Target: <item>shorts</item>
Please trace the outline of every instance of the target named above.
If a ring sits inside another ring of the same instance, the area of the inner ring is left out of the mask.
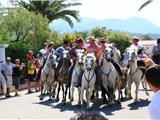
[[[9,88],[13,85],[12,76],[6,76],[7,78],[6,84],[7,88]]]
[[[35,75],[33,74],[28,74],[27,77],[28,75],[28,80],[32,82],[34,82],[34,79]]]

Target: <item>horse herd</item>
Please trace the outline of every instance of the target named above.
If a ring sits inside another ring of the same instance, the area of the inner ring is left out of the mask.
[[[97,100],[98,94],[101,90],[101,95],[104,101],[107,101],[108,105],[115,104],[115,100],[116,98],[115,93],[118,89],[118,101],[120,102],[123,97],[122,92],[124,88],[125,92],[125,96],[129,98],[132,98],[131,93],[131,86],[134,81],[136,88],[135,93],[135,97],[134,101],[137,102],[138,100],[138,91],[141,81],[143,85],[146,92],[146,95],[148,95],[146,84],[144,80],[145,78],[144,73],[144,69],[138,67],[137,64],[137,53],[136,49],[132,48],[128,48],[127,50],[129,59],[128,57],[130,67],[129,68],[125,67],[120,67],[122,74],[119,73],[116,68],[113,64],[112,62],[114,58],[113,55],[114,55],[113,50],[111,47],[107,47],[101,56],[103,58],[99,62],[100,65],[98,70],[100,74],[97,77],[95,71],[96,67],[96,59],[94,55],[94,53],[86,53],[82,50],[77,50],[77,55],[76,60],[71,77],[70,76],[70,72],[69,72],[71,67],[69,51],[65,50],[63,52],[63,57],[61,63],[62,64],[59,70],[57,78],[55,80],[55,75],[57,68],[57,58],[55,54],[51,53],[48,57],[46,62],[41,72],[41,91],[40,100],[43,100],[44,97],[46,92],[49,92],[49,99],[55,98],[58,103],[59,99],[59,95],[61,88],[62,90],[62,102],[64,103],[66,102],[67,92],[69,98],[71,102],[74,100],[74,96],[75,96],[74,92],[75,86],[78,90],[78,105],[82,105],[86,102],[88,110],[91,106],[91,96],[95,96],[95,100],[96,98]],[[96,82],[96,77],[99,78],[100,82]],[[84,97],[84,93],[86,93],[86,101],[85,101]]]

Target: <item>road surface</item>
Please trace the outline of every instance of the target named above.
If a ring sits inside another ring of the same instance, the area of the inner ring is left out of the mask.
[[[7,98],[9,99],[4,99],[4,95],[0,97],[0,107],[1,105],[0,114],[0,119],[8,118],[9,119],[19,119],[17,120],[24,119],[55,119],[55,120],[59,119],[63,119],[67,120],[78,112],[83,111],[87,111],[85,107],[81,107],[77,105],[77,97],[72,104],[71,104],[67,98],[67,102],[65,105],[60,102],[55,102],[55,100],[49,101],[47,96],[43,101],[40,101],[38,97],[40,93],[26,94],[28,92],[25,90],[20,92],[22,96]],[[147,112],[147,107],[153,94],[151,91],[149,91],[150,95],[146,96],[144,91],[141,88],[139,91],[139,97],[140,99],[138,103],[136,104],[133,103],[133,99],[124,101],[120,104],[116,104],[111,107],[109,107],[105,104],[104,104],[99,100],[93,104],[92,109],[93,112],[99,113],[103,115],[112,120],[116,119],[117,120],[130,119],[134,120],[135,119],[143,120],[144,119],[149,119],[148,110]],[[132,89],[132,93],[134,97],[134,92]],[[75,96],[77,96],[77,94],[75,91]],[[14,93],[11,94],[14,95]]]

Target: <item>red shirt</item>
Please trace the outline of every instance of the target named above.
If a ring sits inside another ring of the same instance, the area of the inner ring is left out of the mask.
[[[30,54],[28,54],[27,57],[27,61],[31,61],[33,58],[34,57]]]

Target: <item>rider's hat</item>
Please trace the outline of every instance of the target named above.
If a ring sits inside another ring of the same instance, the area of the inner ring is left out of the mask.
[[[133,35],[132,40],[137,40],[135,41],[139,42],[139,37],[135,36],[134,37]]]

